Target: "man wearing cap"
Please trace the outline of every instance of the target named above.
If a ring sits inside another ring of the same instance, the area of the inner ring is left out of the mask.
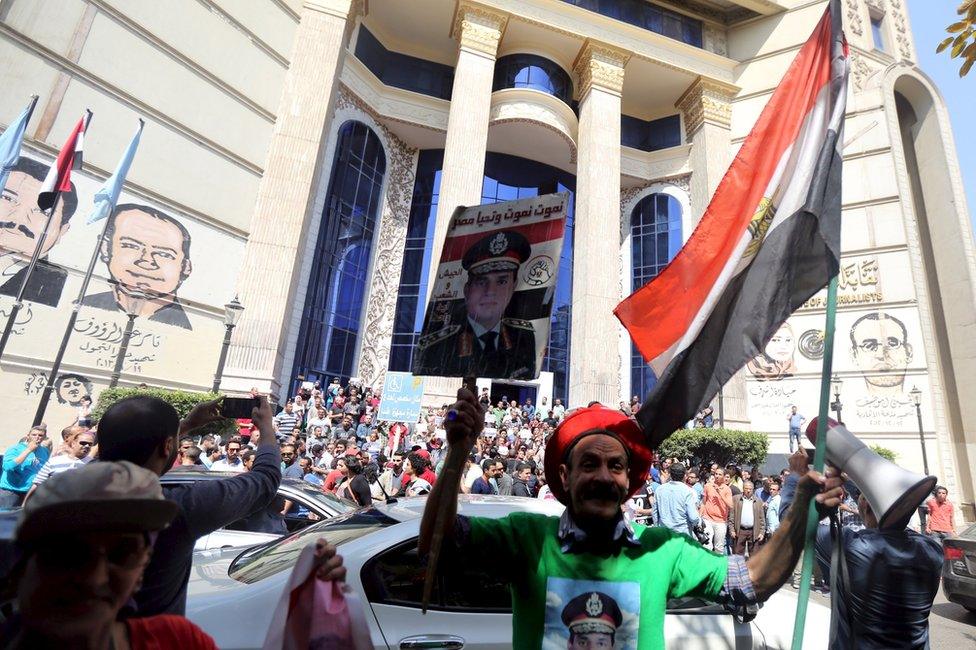
[[[70,472],[58,473],[40,485],[23,509],[16,533],[16,548],[22,555],[17,567],[19,617],[0,633],[7,648],[73,647],[96,648],[217,648],[212,639],[195,625],[181,616],[163,615],[139,619],[116,620],[137,589],[152,553],[152,539],[178,515],[178,505],[164,498],[156,474],[130,463],[98,462]]]
[[[515,291],[519,267],[530,257],[531,247],[524,235],[514,231],[499,231],[486,236],[478,241],[464,255],[461,263],[468,276],[464,289],[466,320],[462,323],[449,323],[441,329],[421,337],[418,343],[419,358],[414,369],[415,374],[498,377],[517,379],[533,379],[535,375],[536,348],[534,330],[529,320],[503,317]]]
[[[597,404],[570,412],[547,442],[544,465],[546,481],[555,497],[567,507],[560,518],[525,512],[513,512],[500,519],[457,516],[455,499],[441,503],[440,492],[458,488],[442,479],[433,487],[421,524],[419,550],[424,555],[429,550],[439,506],[446,507],[444,552],[468,557],[484,557],[490,553],[511,584],[513,608],[513,647],[540,647],[548,637],[546,622],[560,613],[549,610],[580,595],[596,592],[632,595],[637,625],[626,633],[635,637],[616,641],[642,650],[664,647],[664,617],[667,598],[697,597],[738,607],[765,600],[789,578],[803,548],[803,531],[810,499],[815,497],[818,506],[836,507],[840,497],[841,479],[810,472],[801,479],[794,513],[780,524],[787,532],[776,537],[747,561],[741,556],[723,556],[707,551],[692,539],[665,528],[629,524],[622,515],[621,505],[645,482],[651,462],[651,452],[637,423],[616,410]],[[474,394],[462,388],[453,407],[456,416],[446,422],[449,453],[467,456],[483,426],[483,414]]]

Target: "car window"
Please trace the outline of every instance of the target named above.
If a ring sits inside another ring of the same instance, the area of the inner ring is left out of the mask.
[[[373,531],[398,523],[397,521],[374,509],[348,513],[315,525],[310,526],[289,536],[246,550],[234,560],[229,569],[230,578],[249,584],[256,582],[284,570],[290,570],[294,565],[300,553],[305,546],[313,544],[318,537],[324,537],[337,546],[361,537]]]
[[[438,571],[438,577],[431,600],[433,609],[491,613],[510,613],[512,608],[509,583],[495,567],[466,562],[457,554],[444,553]],[[380,554],[365,564],[362,570],[361,577],[369,602],[420,608],[426,567],[418,556],[417,539],[413,538]]]

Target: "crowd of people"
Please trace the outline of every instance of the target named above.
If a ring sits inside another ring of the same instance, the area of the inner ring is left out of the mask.
[[[56,445],[43,425],[32,428],[23,439],[5,451],[0,476],[0,507],[23,507],[16,553],[3,567],[12,568],[5,583],[17,588],[18,614],[5,623],[5,638],[20,639],[13,647],[28,647],[52,638],[72,642],[86,636],[112,640],[114,647],[144,647],[148,641],[185,647],[211,647],[207,636],[182,617],[195,540],[240,519],[266,522],[268,532],[286,532],[281,520],[293,505],[276,495],[282,479],[302,480],[363,507],[378,501],[435,493],[458,404],[424,409],[416,423],[378,422],[382,395],[376,390],[336,379],[326,387],[304,386],[275,413],[266,398],[256,396],[252,417],[238,420],[236,435],[206,433],[206,427],[222,419],[219,402],[201,403],[182,421],[171,405],[146,395],[123,399],[109,408],[99,422],[77,420],[63,429]],[[646,475],[620,502],[618,512],[628,527],[637,524],[679,535],[720,556],[748,559],[779,539],[780,553],[789,543],[779,531],[809,466],[805,451],[798,449],[782,472],[768,477],[757,468],[649,458]],[[549,485],[554,474],[545,457],[570,414],[558,398],[551,404],[503,398],[493,403],[486,388],[477,397],[478,421],[458,488],[463,493],[568,501],[564,484]],[[72,608],[54,611],[65,599],[55,595],[47,571],[57,566],[67,593],[92,597],[92,575],[107,562],[110,584],[101,585],[103,612],[87,625],[65,622]],[[836,488],[840,525],[852,535],[878,528],[854,485]],[[945,488],[938,487],[929,503],[925,533],[939,542],[954,532],[954,513]],[[160,486],[158,477],[169,471],[225,472],[225,479]],[[613,410],[593,404],[586,408],[609,412],[623,423],[631,423],[640,405],[636,397]],[[320,556],[327,575],[341,575],[334,548],[323,541]],[[55,535],[68,536],[83,552],[57,558]],[[820,557],[816,585],[829,592],[830,557]],[[68,511],[91,513],[90,522],[73,529],[79,518],[64,515]]]

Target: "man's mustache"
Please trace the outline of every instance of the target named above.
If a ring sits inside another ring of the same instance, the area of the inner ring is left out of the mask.
[[[8,221],[6,222],[0,222],[0,229],[15,229],[19,231],[26,236],[31,239],[35,239],[34,233],[26,226],[22,224],[17,224],[16,222]]]
[[[612,500],[621,501],[621,492],[617,485],[613,483],[601,483],[592,483],[584,493],[584,498],[589,499],[597,499],[610,501]]]

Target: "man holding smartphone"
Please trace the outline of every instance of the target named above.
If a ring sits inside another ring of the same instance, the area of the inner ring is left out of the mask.
[[[193,547],[197,539],[267,506],[275,498],[281,479],[281,458],[275,433],[271,407],[265,397],[259,397],[250,415],[257,429],[251,440],[257,443],[253,464],[247,472],[215,481],[200,481],[163,487],[163,495],[180,506],[179,514],[170,526],[160,532],[140,590],[135,595],[139,617],[160,614],[184,615],[187,585],[192,563]],[[218,401],[200,403],[181,421],[174,407],[158,398],[141,395],[121,400],[110,407],[99,422],[99,458],[104,461],[129,461],[161,476],[170,469],[178,450],[178,438],[204,425],[223,418]]]

